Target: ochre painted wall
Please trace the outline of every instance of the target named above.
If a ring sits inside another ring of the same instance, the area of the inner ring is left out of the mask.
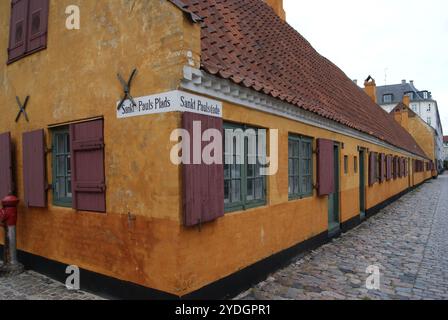
[[[434,129],[424,122],[419,116],[414,113],[409,109],[394,111],[393,115],[396,121],[411,134],[411,135],[429,158],[436,162],[435,159],[435,133]]]
[[[132,89],[134,97],[178,89],[183,66],[188,64],[187,51],[192,51],[195,67],[199,66],[200,40],[200,26],[191,24],[181,11],[165,0],[143,1],[101,1],[79,0],[82,15],[80,31],[65,30],[65,8],[71,0],[51,1],[48,49],[9,65],[0,64],[0,84],[1,131],[11,131],[16,148],[16,178],[19,198],[23,200],[21,136],[25,132],[71,121],[102,116],[105,124],[105,154],[107,195],[107,214],[81,212],[53,206],[50,191],[48,209],[26,209],[22,203],[19,208],[18,249],[47,258],[178,295],[189,293],[271,255],[328,230],[328,207],[326,197],[313,197],[292,201],[288,201],[288,133],[297,133],[316,138],[332,139],[344,143],[341,153],[341,220],[346,221],[359,214],[359,177],[353,168],[353,157],[358,156],[358,147],[401,156],[405,155],[339,134],[227,103],[223,105],[225,120],[280,130],[280,168],[278,174],[268,178],[268,206],[229,214],[215,222],[203,226],[202,230],[184,228],[181,224],[181,169],[171,164],[169,156],[172,145],[169,140],[171,131],[180,126],[180,114],[166,114],[117,120],[114,107],[123,93],[116,76],[117,71],[127,77],[135,66],[139,72]],[[369,208],[406,189],[410,180],[404,178],[366,188],[366,203]],[[15,101],[16,94],[23,100],[28,93],[31,97],[27,110],[31,123],[26,123],[23,117],[17,125],[14,120],[18,110]],[[0,4],[0,30],[9,30],[9,3],[3,0]],[[0,61],[7,61],[8,32],[0,32]],[[349,173],[343,174],[343,155],[349,155]],[[412,177],[416,184],[428,178],[426,172]],[[48,182],[52,182],[50,154],[47,159]],[[47,146],[52,142],[46,129]],[[368,165],[366,153],[366,180]]]
[[[176,253],[180,221],[180,168],[169,165],[169,134],[180,125],[180,114],[168,114],[120,120],[116,116],[116,103],[122,98],[123,90],[116,74],[121,73],[126,80],[135,66],[139,70],[132,87],[132,95],[136,97],[177,89],[185,65],[189,63],[187,53],[191,50],[195,67],[199,67],[200,41],[200,26],[193,23],[176,7],[165,0],[101,0],[76,0],[81,10],[81,29],[69,31],[65,27],[66,19],[65,8],[74,1],[66,0],[50,0],[48,45],[46,49],[7,66],[7,49],[9,37],[10,1],[0,1],[0,84],[1,132],[10,131],[16,148],[16,162],[15,167],[19,198],[23,201],[22,166],[22,133],[66,122],[100,116],[104,117],[107,214],[81,212],[53,206],[50,191],[47,209],[26,209],[21,202],[19,209],[18,242],[19,249],[67,264],[76,264],[83,268],[171,292],[175,291],[176,275],[179,269]],[[18,123],[13,122],[19,110],[14,97],[18,96],[23,101],[27,95],[31,95],[27,110],[30,120],[29,124],[22,117]],[[48,182],[52,182],[50,153],[47,158]],[[51,146],[50,131],[46,129],[47,147]],[[136,219],[128,222],[128,213]]]

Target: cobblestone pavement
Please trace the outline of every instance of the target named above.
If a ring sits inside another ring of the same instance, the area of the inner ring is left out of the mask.
[[[101,300],[101,298],[91,294],[80,291],[71,291],[66,289],[65,285],[56,281],[50,279],[42,275],[32,271],[28,271],[18,276],[12,277],[0,277],[0,300]]]
[[[376,216],[341,237],[301,258],[297,258],[290,266],[272,275],[265,281],[241,295],[236,299],[249,300],[265,299],[326,300],[344,299],[365,300],[396,300],[424,300],[429,299],[444,300],[448,299],[448,175],[444,175],[423,185],[383,210]],[[371,265],[377,265],[381,271],[380,290],[368,290],[365,285],[369,275],[365,270]]]

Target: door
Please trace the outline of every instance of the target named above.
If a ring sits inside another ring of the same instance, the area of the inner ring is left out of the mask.
[[[359,192],[360,210],[360,214],[361,220],[365,219],[366,214],[365,201],[365,187],[366,183],[365,166],[365,151],[366,150],[362,149],[359,152]]]
[[[329,232],[330,236],[335,235],[340,232],[340,189],[339,185],[340,179],[340,172],[339,149],[339,144],[334,144],[334,174],[335,192],[329,195]]]

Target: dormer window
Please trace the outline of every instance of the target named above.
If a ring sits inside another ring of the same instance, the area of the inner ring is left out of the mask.
[[[424,91],[423,93],[423,97],[424,99],[428,99],[429,97],[429,95],[427,91]]]
[[[392,103],[393,99],[393,95],[391,94],[386,94],[384,95],[383,96],[383,103]]]

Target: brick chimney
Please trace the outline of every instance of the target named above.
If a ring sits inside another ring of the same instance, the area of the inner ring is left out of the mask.
[[[376,83],[374,79],[370,76],[365,80],[364,85],[364,90],[367,95],[376,103],[377,103],[376,87]]]
[[[283,5],[283,0],[265,0],[266,3],[273,8],[274,12],[283,20],[285,21],[286,19],[286,14]]]

